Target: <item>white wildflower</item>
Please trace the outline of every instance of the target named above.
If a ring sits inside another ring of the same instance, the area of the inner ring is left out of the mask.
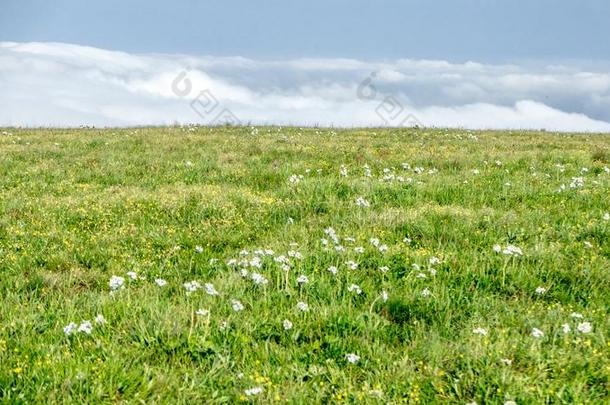
[[[119,276],[114,275],[110,278],[109,285],[112,291],[115,291],[123,288],[124,286],[125,279],[124,278]]]
[[[196,290],[201,288],[201,286],[199,282],[195,281],[191,281],[183,284],[183,287],[186,289],[187,293],[195,292]]]
[[[302,285],[304,285],[308,283],[309,281],[308,277],[305,275],[301,275],[296,279],[297,284]]]
[[[370,207],[370,203],[364,198],[362,197],[358,197],[356,200],[356,205],[362,207],[366,208]]]
[[[292,329],[293,328],[293,324],[290,320],[286,319],[282,321],[282,325],[284,329],[285,330],[287,331]]]
[[[540,338],[544,336],[544,332],[541,330],[537,328],[533,328],[531,334],[532,336],[536,338]]]
[[[353,364],[357,363],[360,359],[360,356],[354,353],[349,353],[345,356],[348,363]]]
[[[362,292],[361,288],[357,285],[356,284],[352,284],[346,289],[350,292],[354,292],[358,295],[360,295]]]
[[[260,257],[256,256],[249,262],[249,266],[252,267],[259,268],[259,270],[262,266],[262,261]]]
[[[513,245],[509,245],[501,252],[506,255],[519,256],[523,255],[522,249],[518,247]]]
[[[294,174],[289,177],[289,182],[292,184],[297,184],[302,181],[304,177],[302,175],[298,175]]]
[[[264,390],[263,387],[255,387],[247,389],[244,392],[246,396],[253,396],[261,394]]]
[[[264,285],[268,284],[268,282],[267,278],[260,274],[255,272],[252,272],[250,275],[251,278],[254,283],[258,285]]]
[[[67,337],[73,334],[77,328],[77,326],[74,322],[70,322],[68,325],[63,328],[63,331]]]
[[[235,312],[239,312],[243,310],[244,308],[243,304],[238,300],[233,299],[232,301],[231,299],[231,305],[233,309]]]
[[[350,270],[356,270],[358,267],[358,263],[357,263],[353,261],[347,261],[346,264]]]
[[[162,287],[166,285],[167,285],[167,281],[163,279],[159,278],[157,278],[153,281],[159,286]]]
[[[93,327],[91,322],[87,320],[83,321],[82,321],[78,328],[78,332],[87,333],[85,334],[90,334],[92,333],[92,329]]]
[[[478,327],[472,330],[473,334],[481,335],[482,336],[486,336],[488,333],[487,329],[480,327]]]
[[[309,311],[309,307],[307,303],[303,302],[298,302],[297,305],[297,309],[303,312],[305,312]]]
[[[94,319],[94,322],[99,325],[102,325],[106,323],[106,320],[102,314],[98,314]]]
[[[590,322],[582,322],[577,325],[577,330],[582,333],[585,334],[590,333],[592,330],[592,324],[591,326]]]
[[[387,302],[387,301],[389,297],[388,293],[384,290],[385,291],[382,291],[380,296],[383,302]]]
[[[212,283],[206,283],[205,286],[206,292],[208,295],[215,296],[219,295],[218,291],[215,288]]]
[[[297,259],[302,259],[302,255],[301,253],[297,251],[292,250],[287,252],[288,256]]]
[[[535,291],[536,294],[541,295],[545,294],[546,290],[547,292],[546,288],[540,286],[536,288]]]

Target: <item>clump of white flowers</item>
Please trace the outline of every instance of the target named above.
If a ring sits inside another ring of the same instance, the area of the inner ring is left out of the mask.
[[[254,388],[246,389],[243,393],[247,396],[253,396],[261,394],[264,390],[262,387],[252,387]]]
[[[252,272],[250,275],[250,277],[254,284],[259,285],[264,285],[268,284],[268,282],[267,278],[260,274],[256,272]]]
[[[84,320],[86,321],[82,321],[77,330],[79,332],[85,333],[90,335],[92,332],[93,326],[91,322],[92,321]]]
[[[304,285],[308,283],[309,282],[309,278],[305,275],[300,275],[296,280],[297,284],[300,285]]]
[[[389,297],[388,293],[385,290],[381,292],[380,298],[381,298],[383,302],[387,302]]]
[[[544,332],[541,330],[537,328],[532,328],[532,330],[531,335],[536,338],[540,338],[544,336]]]
[[[292,329],[293,328],[293,324],[290,320],[286,319],[282,321],[282,325],[284,329],[284,330],[288,331]]]
[[[89,335],[93,332],[93,323],[89,320],[83,320],[78,324],[71,322],[63,328],[63,331],[66,336],[70,336],[76,333],[83,333]],[[98,325],[102,325],[106,322],[104,317],[100,313],[94,318],[94,322]]]
[[[187,293],[191,293],[196,291],[201,288],[201,284],[199,282],[195,281],[191,281],[183,284],[183,286],[187,292]]]
[[[355,364],[360,360],[360,356],[354,353],[349,353],[345,355],[347,362],[351,364]]]
[[[367,200],[363,197],[358,197],[355,202],[356,202],[356,205],[360,207],[366,208],[370,207],[370,204],[368,200]]]
[[[125,279],[124,278],[119,276],[114,275],[110,278],[109,285],[110,288],[113,292],[124,288]]]
[[[216,296],[220,294],[219,293],[215,288],[214,285],[210,283],[206,283],[205,285],[205,289],[207,294],[212,296]]]
[[[359,286],[355,284],[351,284],[347,289],[349,292],[353,292],[357,294],[358,295],[362,294],[362,290]]]
[[[488,333],[487,329],[480,327],[476,327],[478,328],[474,328],[472,332],[475,334],[482,336],[486,336]]]
[[[289,182],[292,184],[296,184],[300,183],[303,179],[304,178],[302,175],[298,175],[294,174],[289,177]]]
[[[231,303],[232,309],[236,312],[240,312],[240,311],[244,310],[244,306],[239,300],[233,299],[232,298]]]
[[[76,330],[78,326],[74,322],[70,322],[68,325],[63,328],[63,331],[67,337],[73,334]]]
[[[513,245],[509,245],[504,248],[503,248],[499,245],[494,245],[493,249],[495,252],[510,256],[520,256],[524,255],[522,249],[518,247]]]
[[[592,324],[591,326],[590,322],[582,322],[577,325],[577,330],[581,333],[586,334],[591,332],[592,330]]]
[[[296,308],[297,306],[297,309],[303,312],[305,312],[309,311],[309,307],[307,303],[303,302],[298,302]]]

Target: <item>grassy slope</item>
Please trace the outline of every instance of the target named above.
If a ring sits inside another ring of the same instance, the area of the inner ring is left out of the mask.
[[[490,132],[470,135],[462,131],[426,130],[337,130],[259,128],[256,136],[248,128],[158,128],[131,130],[6,130],[0,139],[0,397],[6,401],[90,402],[127,400],[152,402],[209,400],[232,402],[236,400],[310,402],[320,401],[502,403],[510,398],[522,402],[609,402],[610,223],[601,217],[610,210],[609,138],[605,136]],[[274,249],[276,256],[293,249],[303,255],[286,274],[268,257],[259,271],[270,280],[260,288],[224,264],[245,248],[251,252],[256,248]],[[92,319],[101,313],[108,323],[69,337],[61,330],[69,323]],[[338,253],[321,245],[325,227],[333,227],[341,238],[354,237],[357,242],[341,241],[347,251]],[[124,290],[109,295],[111,275],[125,276],[131,270],[147,279],[128,283]],[[203,291],[185,294],[184,281],[212,282],[221,296],[209,296]],[[594,328],[588,335],[574,331],[580,320],[570,318],[571,311],[581,312]],[[495,244],[522,247],[523,257],[509,257],[492,251]],[[384,167],[414,182],[380,181]],[[382,254],[368,241],[375,236],[390,248]],[[422,175],[402,168],[403,161],[426,169]],[[571,177],[584,176],[584,186],[570,190]],[[432,277],[428,263],[433,255],[442,260]],[[246,309],[236,314],[229,300],[240,299]],[[298,301],[308,302],[311,311],[303,314],[295,308]],[[244,389],[263,387],[263,393],[246,398]],[[297,288],[296,278],[303,273],[309,277],[309,284]],[[358,207],[354,201],[361,196],[370,201],[370,208]],[[345,355],[357,353],[361,361],[349,365]],[[360,296],[346,289],[352,283],[363,288]],[[292,174],[305,176],[297,185],[287,181]],[[199,307],[211,310],[209,317],[193,314]],[[530,336],[534,326],[544,332],[542,339]],[[358,270],[348,270],[346,260],[358,261]],[[295,324],[290,332],[282,328],[284,318]],[[472,333],[477,326],[487,329],[487,337]],[[340,268],[336,278],[326,270],[333,264]],[[161,288],[151,281],[160,276],[168,285]],[[390,295],[387,303],[378,298],[383,289]],[[564,335],[561,325],[568,322],[573,331]],[[371,166],[372,178],[364,176],[364,164]],[[339,176],[341,164],[347,167],[348,177]],[[534,292],[540,285],[548,290],[540,296]],[[569,189],[557,192],[562,183]]]

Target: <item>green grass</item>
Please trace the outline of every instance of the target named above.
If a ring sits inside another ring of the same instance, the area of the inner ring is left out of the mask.
[[[0,397],[3,402],[96,403],[107,402],[184,403],[252,401],[302,403],[505,403],[607,403],[610,399],[610,222],[603,217],[610,209],[610,138],[606,135],[581,135],[431,130],[351,130],[260,128],[255,136],[249,128],[144,128],[138,129],[29,130],[3,129],[0,141]],[[269,282],[259,286],[226,263],[231,259],[243,260],[242,248],[252,261],[256,249],[272,249],[275,257],[299,251],[287,272],[270,256],[264,256],[258,270]],[[220,294],[209,296],[204,289],[188,294],[182,284],[194,280],[213,284]],[[93,322],[92,333],[64,334],[64,326],[86,320]],[[522,257],[494,252],[494,245],[520,247]],[[124,288],[112,293],[108,282],[113,275],[126,278]],[[324,230],[332,226],[345,250],[338,252]],[[382,253],[369,240],[377,237],[388,249]],[[593,325],[589,334],[576,330],[583,321]],[[571,189],[572,177],[583,177],[583,185]],[[232,310],[232,298],[243,303],[243,311]],[[361,358],[352,365],[345,356],[352,352]],[[263,392],[248,396],[244,391],[260,386]],[[298,311],[297,302],[308,303],[309,312]],[[298,276],[307,275],[309,283],[297,286]],[[369,208],[356,205],[359,196],[369,202]],[[107,322],[101,326],[93,320],[100,313]],[[532,337],[533,327],[543,331],[544,337]],[[351,283],[361,287],[361,294],[348,290]],[[302,181],[290,183],[291,175],[303,175]],[[144,278],[130,282],[127,271]],[[282,320],[292,321],[293,328],[285,331]],[[168,281],[162,288],[154,282],[157,277]],[[359,264],[353,271],[346,264],[349,259]],[[209,309],[210,315],[196,315],[197,309]],[[337,266],[336,277],[326,269]],[[339,175],[343,164],[349,175]],[[487,335],[472,333],[482,327]]]

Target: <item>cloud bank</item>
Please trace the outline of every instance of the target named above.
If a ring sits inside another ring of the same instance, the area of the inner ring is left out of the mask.
[[[544,129],[556,131],[610,132],[610,73],[602,71],[585,71],[575,66],[536,66],[488,65],[471,62],[456,65],[445,61],[401,60],[386,62],[371,62],[343,59],[311,59],[260,61],[242,58],[152,54],[138,55],[68,44],[0,42],[0,126],[125,126],[199,123],[204,125],[221,123],[342,126],[410,126],[415,125],[480,129]]]

